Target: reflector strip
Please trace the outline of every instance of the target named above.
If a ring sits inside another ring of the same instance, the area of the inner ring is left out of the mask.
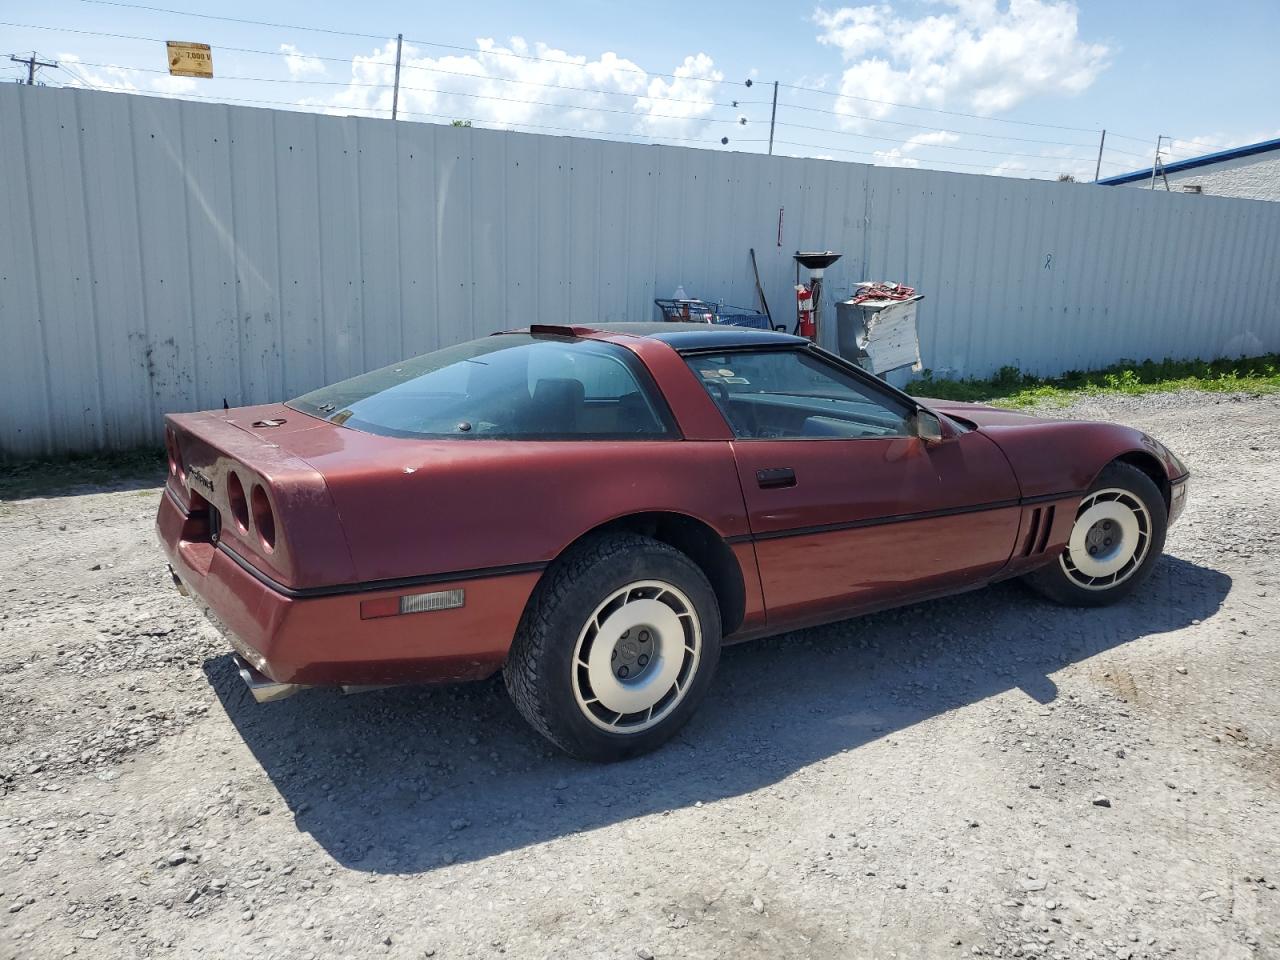
[[[423,612],[429,612],[463,607],[465,603],[465,590],[460,588],[444,591],[439,591],[399,596],[392,596],[361,601],[360,612],[361,619],[371,619]]]
[[[451,590],[401,596],[399,604],[399,612],[403,614],[421,612],[427,612],[462,607],[465,600],[465,592],[462,588]]]

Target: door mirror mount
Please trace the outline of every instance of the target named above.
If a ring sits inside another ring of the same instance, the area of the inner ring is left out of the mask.
[[[916,412],[914,419],[915,435],[927,444],[935,444],[944,441],[948,435],[939,417],[935,414],[923,408],[919,408]]]

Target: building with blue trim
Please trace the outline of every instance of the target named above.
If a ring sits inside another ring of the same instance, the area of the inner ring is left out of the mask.
[[[1155,177],[1154,189],[1164,192],[1166,183],[1171,192],[1212,195],[1261,200],[1280,201],[1280,139],[1273,139],[1165,164]],[[1152,186],[1152,168],[1148,168],[1101,179],[1097,183],[1104,185],[1148,188]]]

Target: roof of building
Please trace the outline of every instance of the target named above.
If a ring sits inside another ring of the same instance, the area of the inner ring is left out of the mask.
[[[1168,174],[1273,151],[1280,151],[1280,139],[1273,139],[1165,164],[1162,169]],[[1152,168],[1148,168],[1101,179],[1096,182],[1103,185],[1120,185],[1148,179],[1152,176]]]

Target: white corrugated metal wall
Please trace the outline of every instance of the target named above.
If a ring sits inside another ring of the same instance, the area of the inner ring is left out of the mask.
[[[755,300],[747,249],[754,245],[774,316],[791,316],[795,249],[830,248],[846,255],[828,274],[827,292],[843,297],[853,281],[870,277],[903,280],[927,294],[920,313],[924,363],[953,375],[983,375],[1009,363],[1042,375],[1101,365],[1121,358],[1210,357],[1280,351],[1280,204],[1096,188],[1079,185],[319,115],[10,84],[0,86],[0,325],[0,450],[6,457],[155,443],[161,413],[276,400],[438,346],[525,323],[657,319],[652,300],[683,284],[690,294],[750,306]]]

